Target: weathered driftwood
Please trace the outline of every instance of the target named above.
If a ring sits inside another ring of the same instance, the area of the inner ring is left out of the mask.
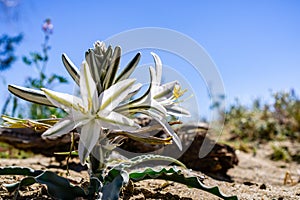
[[[224,178],[229,178],[225,176],[228,170],[238,164],[238,159],[234,148],[230,147],[229,145],[217,143],[209,138],[206,138],[208,143],[213,146],[211,151],[207,155],[202,158],[199,158],[199,152],[207,133],[208,127],[207,123],[197,123],[195,124],[189,124],[183,125],[179,128],[175,129],[179,136],[182,140],[184,148],[184,153],[177,159],[182,162],[189,168],[194,170],[203,172],[208,173],[211,175],[215,175],[220,178],[220,174]],[[158,151],[163,148],[163,145],[155,145],[143,144],[137,141],[135,141],[128,139],[120,146],[125,150],[138,153],[143,152],[145,153]],[[180,153],[176,147],[167,150],[173,154]],[[163,136],[165,132],[161,131],[156,134]],[[164,153],[164,149],[160,152]]]
[[[178,159],[182,162],[189,168],[207,173],[218,178],[230,178],[226,176],[228,170],[238,164],[238,159],[234,148],[230,147],[229,145],[217,143],[213,140],[208,139],[209,145],[213,146],[212,150],[203,158],[199,158],[199,150],[203,143],[204,139],[206,135],[206,132],[197,131],[193,140],[189,147],[182,156]]]
[[[54,152],[67,152],[70,150],[71,140],[71,133],[63,136],[55,140],[45,139],[41,137],[42,132],[37,132],[30,128],[6,128],[0,127],[0,142],[3,142],[9,144],[14,147],[21,150],[30,151],[36,154],[41,154],[50,157],[54,156]],[[78,133],[74,133],[75,139],[76,140],[80,139]]]
[[[178,158],[189,168],[199,171],[223,174],[225,175],[228,169],[232,168],[238,164],[238,159],[235,153],[235,150],[229,146],[224,144],[214,143],[214,141],[208,140],[215,145],[214,146],[210,153],[203,158],[198,157],[200,148],[206,135],[208,127],[206,123],[199,123],[195,124],[189,124],[183,125],[176,129],[176,131],[182,139],[184,148],[184,153]],[[40,133],[28,128],[14,129],[4,128],[0,128],[0,142],[4,142],[9,144],[16,148],[47,156],[58,156],[53,154],[56,152],[65,152],[69,151],[71,142],[71,133],[54,140],[42,139]],[[131,152],[142,153],[151,152],[163,149],[164,145],[154,145],[146,144],[130,139],[125,139],[120,147],[120,148]],[[154,135],[158,137],[167,137],[163,130],[158,130]],[[143,119],[138,122],[143,126],[144,126],[150,123],[151,121]],[[78,133],[75,133],[75,143],[76,145],[79,138]],[[172,152],[175,149],[171,149]]]

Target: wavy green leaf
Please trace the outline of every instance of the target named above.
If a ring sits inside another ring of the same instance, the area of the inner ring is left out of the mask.
[[[174,168],[172,168],[168,169],[164,168],[160,170],[156,170],[149,168],[148,168],[143,171],[137,172],[131,172],[129,175],[130,179],[135,182],[148,179],[161,179],[175,182],[180,183],[192,188],[197,188],[215,195],[225,200],[238,200],[237,196],[227,196],[220,192],[219,188],[215,186],[216,187],[209,187],[204,185],[199,178],[200,177],[192,176],[187,176],[183,174],[181,170]]]
[[[166,156],[149,154],[144,154],[146,155],[137,156],[127,160],[125,160],[122,162],[118,164],[114,165],[112,165],[113,169],[118,170],[122,170],[126,169],[131,168],[137,165],[147,161],[165,161],[169,162],[174,163],[184,168],[186,168],[186,167],[183,163],[176,159],[171,157]]]
[[[63,177],[59,176],[55,173],[50,171],[34,170],[30,168],[18,167],[2,167],[0,170],[0,175],[20,175],[27,176],[20,181],[15,183],[9,184],[2,184],[7,188],[10,193],[14,191],[18,193],[19,188],[26,186],[29,186],[35,183],[38,183],[47,185],[48,192],[51,197],[58,199],[74,199],[77,197],[86,197],[87,195],[81,187],[70,184],[69,180]]]
[[[44,172],[41,170],[34,170],[30,168],[26,167],[12,166],[10,167],[0,167],[0,175],[15,175],[32,176],[37,176],[39,175]]]
[[[56,173],[49,171],[45,171],[40,175],[36,177],[35,178],[38,183],[47,185],[49,195],[55,198],[64,199],[74,199],[77,197],[84,197],[87,195],[86,194],[83,189],[78,186],[71,185],[68,179],[65,178],[57,175]]]
[[[120,171],[112,169],[106,178],[106,184],[103,186],[102,191],[102,199],[109,200],[118,200],[120,191],[123,186],[128,183],[129,180],[129,176],[127,172],[123,170]]]

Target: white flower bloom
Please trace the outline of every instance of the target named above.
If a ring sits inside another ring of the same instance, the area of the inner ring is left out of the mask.
[[[174,96],[174,92],[181,89],[180,88],[179,83],[176,81],[171,82],[161,85],[162,73],[162,63],[158,55],[152,52],[153,53],[151,53],[154,59],[155,63],[155,69],[152,67],[150,67],[150,71],[152,79],[151,96],[163,106],[166,110],[167,114],[179,117],[184,116],[190,116],[189,112],[183,108],[177,105],[178,104],[176,101],[178,97]]]
[[[79,152],[83,163],[89,153],[98,140],[101,128],[114,129],[121,129],[128,133],[128,137],[141,138],[130,134],[136,125],[131,118],[140,113],[150,116],[153,120],[157,121],[172,138],[179,148],[182,148],[181,141],[168,123],[167,118],[168,115],[178,117],[190,115],[188,111],[178,105],[179,103],[178,98],[185,92],[180,89],[179,83],[175,81],[161,85],[162,71],[162,64],[160,59],[156,54],[152,53],[155,63],[155,68],[150,67],[151,82],[148,90],[140,97],[134,100],[133,98],[141,88],[141,84],[137,84],[133,85],[134,80],[129,78],[135,69],[142,55],[138,52],[136,55],[120,73],[117,73],[119,68],[121,52],[121,48],[118,46],[113,50],[110,45],[107,49],[104,43],[100,42],[96,42],[94,49],[91,49],[86,52],[86,61],[80,71],[76,67],[64,53],[62,57],[64,65],[71,76],[80,87],[82,99],[74,96],[51,91],[46,89],[42,91],[11,85],[9,87],[10,92],[26,100],[36,103],[63,108],[69,115],[43,134],[43,137],[55,138],[69,132],[75,128],[81,127],[81,139],[79,145]],[[133,132],[138,134],[139,130]],[[88,131],[93,132],[88,135]]]
[[[148,91],[141,97],[132,101],[125,105],[120,105],[116,110],[122,114],[127,115],[133,113],[142,113],[150,116],[160,124],[169,135],[171,135],[173,140],[181,151],[182,147],[181,140],[167,122],[166,117],[168,115],[179,116],[190,116],[189,112],[177,105],[176,99],[178,98],[174,96],[174,91],[179,90],[179,85],[177,81],[175,81],[161,85],[162,71],[162,64],[160,59],[155,53],[151,53],[154,58],[156,70],[152,67],[150,67],[151,82]]]
[[[119,82],[113,85],[106,90],[105,90],[98,96],[96,85],[92,77],[87,63],[83,62],[80,73],[80,86],[81,98],[72,95],[56,92],[46,89],[42,89],[49,100],[54,105],[65,110],[68,114],[68,116],[62,119],[52,127],[42,134],[43,138],[55,138],[67,133],[78,127],[81,127],[80,134],[80,138],[78,150],[81,163],[85,163],[85,161],[91,151],[96,144],[99,138],[100,132],[102,128],[113,129],[121,129],[125,131],[130,131],[135,130],[140,127],[131,119],[115,111],[115,109],[127,96],[132,91],[132,87],[136,79],[127,79]]]

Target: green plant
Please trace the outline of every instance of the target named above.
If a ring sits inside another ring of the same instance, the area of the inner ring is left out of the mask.
[[[18,58],[15,54],[15,46],[19,44],[22,40],[24,35],[20,34],[16,35],[18,36],[10,36],[5,34],[0,37],[0,71],[8,70],[16,60]],[[7,111],[8,105],[12,100],[13,104],[12,112],[14,112],[16,108],[17,103],[16,105],[17,98],[12,96],[10,93],[2,106],[2,108],[1,113],[5,113]],[[6,80],[5,77],[1,76],[2,81],[5,85]]]
[[[284,147],[277,145],[279,144],[274,144],[271,146],[273,151],[271,155],[271,159],[276,161],[281,160],[288,162],[292,159],[290,154],[287,148],[288,147]]]
[[[86,52],[85,59],[79,71],[65,54],[63,54],[63,62],[68,72],[80,88],[80,97],[57,92],[42,87],[41,91],[18,86],[10,85],[9,90],[18,96],[29,101],[49,106],[53,106],[63,109],[68,115],[54,124],[49,124],[47,120],[43,122],[32,120],[30,122],[46,130],[41,137],[55,139],[79,127],[80,137],[78,148],[74,152],[78,154],[82,164],[88,163],[90,174],[90,186],[86,189],[72,185],[68,180],[48,171],[36,171],[28,168],[12,167],[0,168],[0,175],[23,175],[27,176],[18,183],[6,185],[10,192],[15,191],[16,196],[20,187],[38,183],[47,185],[49,195],[55,198],[66,199],[73,199],[77,197],[82,197],[90,199],[118,199],[121,188],[125,186],[129,180],[136,181],[156,178],[179,182],[188,186],[201,189],[216,195],[224,199],[237,199],[237,196],[227,197],[222,194],[217,187],[209,188],[203,185],[197,177],[187,177],[179,170],[175,168],[156,170],[149,168],[143,171],[134,171],[128,172],[128,169],[146,161],[159,160],[168,161],[184,167],[182,163],[173,158],[159,155],[142,155],[130,159],[123,157],[114,157],[113,150],[127,137],[144,143],[169,145],[172,140],[182,150],[181,141],[170,125],[168,119],[174,117],[189,116],[189,112],[178,105],[178,98],[184,93],[177,81],[161,84],[162,70],[162,64],[160,58],[152,52],[156,68],[149,67],[151,80],[148,90],[140,96],[135,97],[142,85],[138,83],[135,85],[135,79],[129,78],[136,67],[140,58],[140,53],[136,54],[132,61],[118,74],[121,52],[121,48],[117,46],[114,51],[110,45],[107,49],[103,42],[96,42],[94,48]],[[163,129],[170,137],[163,139],[144,133],[153,129],[152,125],[141,128],[134,120],[140,113],[150,117],[156,122],[159,129]],[[26,125],[29,120],[18,120],[6,117],[10,128]]]
[[[254,100],[253,107],[249,107],[242,105],[238,102],[231,106],[229,110],[224,114],[225,120],[225,126],[230,132],[238,137],[243,140],[254,141],[258,140],[259,141],[282,140],[287,139],[300,141],[300,101],[293,89],[289,92],[279,92],[272,94],[273,99],[273,103],[262,104],[259,100]]]
[[[19,34],[16,36],[11,37],[11,36],[5,34],[0,37],[0,71],[2,71],[6,70],[10,68],[12,64],[17,58],[15,54],[15,45],[17,45],[22,41],[23,37],[23,35],[21,34]]]
[[[34,153],[28,152],[26,152],[22,150],[15,149],[15,148],[5,143],[0,142],[0,158],[4,158],[8,159],[9,158],[13,158],[22,159],[31,157],[33,154]]]
[[[66,78],[57,74],[52,74],[48,75],[46,72],[47,66],[49,59],[49,52],[51,48],[49,44],[50,36],[52,33],[53,26],[50,19],[47,19],[45,23],[42,28],[44,35],[44,40],[42,44],[42,52],[37,52],[39,51],[30,52],[28,56],[23,56],[22,59],[25,64],[33,68],[32,71],[37,72],[37,77],[31,76],[25,79],[25,84],[24,82],[25,87],[33,88],[37,89],[44,88],[53,88],[57,84],[67,83],[68,82]],[[34,103],[31,103],[28,105],[29,109],[29,113],[26,115],[30,118],[35,119],[46,118],[51,116],[62,117],[64,116],[64,113],[60,110],[53,107],[46,106]],[[9,96],[6,101],[2,114],[6,114],[7,107],[10,102],[12,103],[12,108],[11,115],[16,116],[23,117],[25,113],[22,113],[22,107],[21,102],[19,102],[17,98]]]

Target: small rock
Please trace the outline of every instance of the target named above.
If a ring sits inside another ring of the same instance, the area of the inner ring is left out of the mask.
[[[260,185],[259,189],[261,189],[265,190],[267,188],[265,184],[263,183],[264,184]]]
[[[243,182],[244,185],[251,186],[256,184],[249,181],[247,181]]]

